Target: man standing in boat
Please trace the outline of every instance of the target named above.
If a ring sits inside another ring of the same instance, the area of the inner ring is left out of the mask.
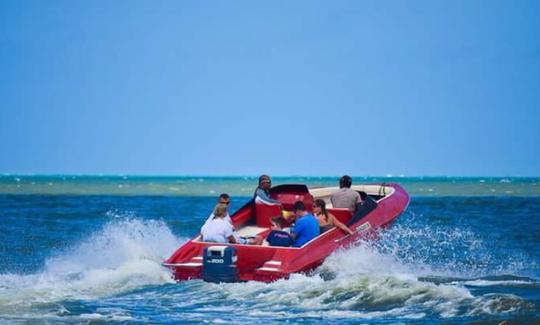
[[[259,178],[259,184],[256,190],[255,189],[254,198],[255,202],[260,202],[269,205],[281,205],[281,202],[270,197],[271,180],[270,176],[262,174]]]
[[[349,175],[345,175],[340,178],[339,183],[340,189],[334,193],[331,198],[331,203],[334,208],[348,208],[353,214],[356,210],[356,206],[363,202],[359,193],[351,189],[352,179]]]

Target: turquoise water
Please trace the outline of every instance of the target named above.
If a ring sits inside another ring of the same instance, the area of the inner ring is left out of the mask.
[[[224,192],[239,196],[251,196],[258,177],[250,176],[241,177],[167,176],[156,177],[148,176],[92,176],[58,175],[54,176],[2,175],[0,179],[0,194],[44,194],[79,195],[179,195],[210,196]],[[371,183],[394,182],[400,183],[412,196],[540,196],[540,177],[532,178],[499,177],[353,177],[356,183]],[[310,186],[337,186],[337,177],[315,177],[273,177],[274,185],[288,183],[304,183]]]
[[[301,274],[269,284],[260,283],[210,284],[198,280],[175,283],[160,263],[185,241],[197,233],[215,201],[216,194],[225,191],[233,194],[232,209],[238,208],[249,198],[256,182],[256,178],[140,177],[2,176],[0,184],[0,323],[44,324],[113,323],[144,324],[268,323],[397,324],[484,323],[497,324],[505,320],[510,324],[540,323],[540,198],[537,179],[507,178],[367,178],[368,182],[396,180],[412,193],[411,202],[406,212],[374,242],[358,242],[355,247],[334,253],[312,274]],[[333,185],[335,178],[274,178],[274,183],[303,181],[315,185]]]

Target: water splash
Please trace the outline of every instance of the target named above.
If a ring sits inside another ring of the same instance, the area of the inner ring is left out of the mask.
[[[209,303],[214,308],[221,308],[235,310],[235,317],[278,319],[283,321],[301,318],[312,319],[379,319],[388,317],[405,320],[429,317],[439,319],[446,319],[454,317],[489,317],[529,312],[534,307],[519,297],[509,294],[494,294],[474,295],[464,282],[438,283],[426,281],[419,277],[416,265],[403,263],[400,258],[390,253],[379,251],[378,247],[372,243],[363,242],[351,249],[339,251],[333,254],[311,275],[294,274],[287,280],[281,280],[268,284],[254,282],[227,284],[213,284],[201,283],[198,290],[208,297],[214,297],[214,301]],[[222,306],[218,301],[227,301]],[[425,272],[429,265],[422,268]]]
[[[518,263],[510,265],[503,263],[483,239],[471,230],[432,225],[428,229],[419,225],[421,216],[413,216],[408,221],[382,231],[375,241],[362,241],[350,249],[337,251],[327,258],[323,264],[310,275],[294,274],[289,279],[267,284],[258,283],[212,284],[201,283],[197,290],[206,297],[214,297],[209,303],[215,308],[235,310],[236,321],[242,316],[246,321],[258,318],[288,320],[301,318],[314,320],[329,319],[359,319],[368,320],[386,318],[406,320],[427,318],[444,320],[459,317],[474,317],[491,319],[513,315],[523,315],[535,311],[533,304],[514,294],[482,292],[479,287],[493,285],[538,287],[538,281],[524,276],[517,276],[527,261],[518,259]],[[501,272],[508,272],[515,275],[497,275]]]
[[[381,232],[376,241],[359,243],[350,249],[337,251],[310,275],[295,274],[289,279],[268,284],[255,282],[226,284],[205,283],[199,280],[172,284],[168,272],[159,265],[181,242],[162,221],[136,219],[134,214],[112,211],[108,215],[111,221],[88,238],[48,259],[42,272],[30,275],[0,274],[0,314],[33,320],[46,318],[51,321],[71,321],[75,322],[108,321],[162,322],[161,314],[168,321],[267,323],[271,324],[285,321],[315,323],[325,322],[366,323],[390,320],[395,323],[413,321],[445,322],[459,320],[492,319],[535,314],[534,305],[515,294],[506,293],[500,287],[538,288],[538,281],[520,274],[522,269],[535,269],[525,257],[516,257],[513,263],[507,263],[486,240],[470,228],[426,221],[424,216],[408,212],[395,226]],[[153,310],[152,319],[148,321],[148,310]]]
[[[435,224],[425,221],[425,216],[409,211],[399,224],[379,232],[377,241],[370,242],[365,244],[373,246],[376,250],[386,256],[391,256],[399,261],[400,265],[406,265],[413,270],[418,276],[433,275],[448,277],[479,278],[488,276],[509,274],[518,275],[537,268],[536,261],[522,251],[513,251],[508,247],[499,250],[495,249],[489,239],[481,236],[470,228],[463,225],[457,226],[446,224]]]
[[[28,275],[12,274],[0,274],[0,314],[21,313],[21,309],[51,305],[63,300],[93,299],[125,292],[143,286],[169,283],[173,281],[168,271],[161,266],[162,260],[182,242],[173,235],[165,223],[161,221],[139,219],[128,217],[117,217],[100,230],[78,244],[48,259],[43,270],[37,273]]]

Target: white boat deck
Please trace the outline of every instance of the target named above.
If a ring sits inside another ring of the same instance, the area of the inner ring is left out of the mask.
[[[261,233],[267,230],[268,228],[253,226],[247,226],[242,228],[237,231],[237,234],[242,237],[253,237],[260,233]]]

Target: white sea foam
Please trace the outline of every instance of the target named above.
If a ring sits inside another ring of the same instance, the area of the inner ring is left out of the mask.
[[[504,294],[475,296],[462,282],[451,282],[440,284],[421,280],[422,275],[433,274],[437,275],[438,271],[420,261],[404,260],[391,250],[384,250],[370,243],[361,243],[354,248],[335,252],[311,275],[294,274],[287,280],[281,280],[268,284],[254,282],[226,284],[202,284],[201,290],[223,294],[233,305],[250,306],[237,311],[237,315],[249,317],[268,317],[285,320],[301,317],[314,318],[377,319],[389,317],[401,319],[417,319],[434,314],[441,318],[448,318],[464,316],[484,316],[509,313],[527,308],[527,303],[519,297]]]
[[[489,275],[492,271],[511,274],[514,268],[519,268],[518,262],[498,261],[493,257],[488,245],[472,231],[467,229],[432,226],[428,227],[412,227],[405,225],[397,225],[380,233],[379,240],[369,244],[375,247],[380,254],[398,259],[400,265],[406,265],[416,276],[427,276],[432,275],[463,278],[476,278]],[[410,219],[417,218],[411,214]]]
[[[525,286],[538,285],[536,282],[523,280],[490,280],[479,279],[475,280],[469,280],[462,283],[468,286],[482,287],[495,286]]]
[[[104,228],[83,240],[77,245],[48,259],[43,270],[37,273],[28,275],[10,274],[0,274],[0,314],[9,314],[13,310],[44,304],[50,304],[60,300],[79,299],[93,299],[113,295],[146,285],[156,285],[173,282],[168,270],[161,266],[161,262],[182,242],[173,235],[164,222],[131,218],[118,218],[104,226]]]
[[[182,319],[195,321],[206,319],[209,313],[232,314],[239,318],[269,318],[273,320],[294,321],[301,317],[327,320],[344,319],[357,321],[388,318],[401,319],[405,322],[430,317],[450,318],[455,317],[486,317],[492,315],[504,315],[530,308],[524,300],[516,296],[505,294],[493,294],[473,295],[471,286],[489,285],[486,279],[472,280],[469,273],[478,274],[478,270],[469,270],[467,265],[453,261],[450,253],[449,270],[445,270],[428,258],[443,250],[459,249],[458,243],[464,243],[472,253],[471,260],[484,253],[485,245],[471,232],[463,229],[452,231],[440,228],[418,229],[397,226],[387,230],[374,242],[362,242],[352,248],[335,252],[311,275],[294,274],[287,280],[281,280],[268,284],[258,282],[217,284],[192,281],[179,285],[180,290],[167,293],[168,301],[174,301],[174,307],[182,311]],[[33,306],[71,299],[97,299],[110,296],[146,285],[157,285],[172,282],[168,272],[159,263],[174,250],[180,242],[163,222],[140,220],[127,213],[108,212],[113,220],[102,229],[69,250],[48,259],[43,271],[32,275],[0,274],[0,314],[11,313],[16,308],[20,316],[22,306]],[[128,314],[99,310],[80,315],[80,320],[87,321],[95,320],[102,321],[130,319]],[[446,277],[458,277],[465,280],[439,283],[421,280],[423,276]],[[214,322],[231,321],[225,317],[213,314]],[[522,280],[503,280],[505,285],[513,285]],[[143,294],[162,296],[163,292],[157,291]],[[57,314],[63,314],[60,303],[57,307]],[[139,304],[146,299],[135,299]]]

